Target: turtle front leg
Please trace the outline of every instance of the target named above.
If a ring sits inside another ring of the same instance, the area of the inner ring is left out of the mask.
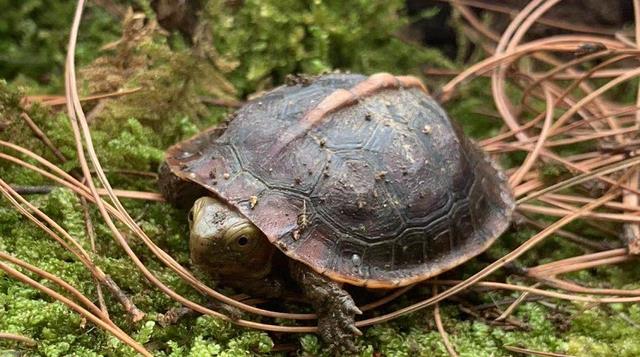
[[[292,262],[290,268],[293,279],[297,281],[306,297],[315,308],[318,319],[319,334],[324,341],[329,344],[331,349],[345,349],[351,352],[355,352],[356,348],[353,340],[354,336],[362,335],[361,331],[356,327],[354,318],[356,314],[362,314],[350,295],[335,282],[317,273],[305,265],[298,262]]]

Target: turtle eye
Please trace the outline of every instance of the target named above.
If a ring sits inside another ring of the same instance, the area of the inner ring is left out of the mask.
[[[234,227],[227,231],[225,239],[229,248],[238,252],[249,253],[260,246],[260,236],[256,228],[247,223]]]
[[[188,216],[188,220],[190,227],[193,223],[194,217],[194,212],[193,208],[189,211]]]
[[[256,236],[250,232],[245,231],[236,235],[230,242],[231,248],[236,251],[247,253],[251,251],[256,248]]]
[[[242,247],[247,246],[250,242],[250,238],[244,235],[242,235],[236,239],[236,242],[238,246]]]

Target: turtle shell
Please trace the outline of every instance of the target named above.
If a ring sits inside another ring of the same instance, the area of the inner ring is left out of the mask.
[[[393,288],[424,280],[456,266],[485,250],[509,225],[514,203],[504,175],[490,159],[450,121],[441,107],[418,86],[379,87],[316,116],[311,125],[308,117],[329,99],[367,81],[367,77],[353,74],[332,74],[318,77],[311,82],[279,87],[249,102],[241,108],[225,129],[211,129],[172,147],[167,152],[164,182],[182,182],[184,185],[163,185],[162,190],[171,201],[190,200],[206,191],[224,201],[249,219],[286,255],[337,281],[375,288]]]

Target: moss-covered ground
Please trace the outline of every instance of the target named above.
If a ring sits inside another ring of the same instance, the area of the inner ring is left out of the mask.
[[[287,73],[318,73],[332,69],[368,73],[383,71],[418,74],[423,66],[459,68],[462,64],[443,57],[439,52],[400,40],[397,35],[410,19],[402,14],[402,1],[358,1],[308,0],[248,0],[241,2],[206,0],[204,10],[211,42],[194,52],[177,34],[162,35],[145,22],[129,18],[124,23],[95,5],[90,5],[83,21],[78,52],[82,94],[109,92],[121,88],[143,88],[137,92],[101,103],[87,102],[84,109],[90,113],[94,139],[99,157],[114,187],[134,190],[155,191],[155,179],[141,173],[155,173],[168,145],[222,120],[231,110],[209,104],[201,98],[243,99],[252,93],[282,83]],[[600,306],[548,299],[525,302],[515,310],[511,323],[493,324],[497,307],[504,309],[516,294],[498,291],[465,293],[442,305],[443,324],[460,356],[511,356],[505,345],[578,356],[640,356],[640,308],[637,304]],[[61,109],[34,105],[26,111],[67,159],[64,163],[51,154],[20,117],[20,97],[36,94],[61,94],[64,52],[74,1],[0,0],[0,76],[6,79],[0,83],[0,138],[23,146],[51,160],[69,172],[79,172],[68,118]],[[324,349],[315,335],[274,335],[238,328],[210,317],[186,317],[170,327],[161,327],[157,318],[176,304],[146,282],[112,238],[95,209],[90,212],[96,230],[96,261],[147,315],[143,321],[131,323],[109,293],[106,298],[113,320],[158,356],[232,356],[281,355],[322,356]],[[134,355],[131,350],[60,303],[0,273],[0,331],[20,334],[38,341],[36,348],[0,340],[0,355],[95,356]],[[0,198],[0,249],[57,275],[95,300],[96,287],[88,271],[61,247],[23,217],[5,200]],[[362,356],[448,356],[429,309],[366,330],[358,342]],[[186,213],[163,203],[123,200],[130,213],[156,243],[188,267]],[[491,101],[485,81],[480,80],[467,87],[446,109],[475,137],[493,135],[496,122],[484,115]],[[57,221],[86,247],[90,247],[80,199],[66,189],[56,188],[47,194],[29,195],[28,199]],[[632,263],[575,274],[572,279],[596,286],[639,288],[640,270]],[[486,255],[449,274],[450,278],[464,277],[535,233],[519,227],[502,238]],[[581,253],[576,246],[554,236],[518,262],[524,265],[532,265]],[[204,299],[174,276],[149,253],[142,243],[132,239],[129,243],[155,273],[178,292],[201,303]],[[0,178],[16,186],[39,186],[52,184],[34,173],[3,161],[0,165]],[[398,307],[429,293],[426,288],[398,300],[388,308]],[[153,14],[147,0],[131,1],[152,20]],[[292,345],[297,352],[278,352],[271,349]],[[433,88],[439,84],[427,78]]]

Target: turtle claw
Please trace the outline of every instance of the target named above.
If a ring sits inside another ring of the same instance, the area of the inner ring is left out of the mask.
[[[362,315],[363,313],[357,306],[349,294],[343,291],[340,293],[338,293],[337,301],[333,302],[333,304],[342,305],[341,308],[345,313],[353,315]]]
[[[362,336],[364,334],[354,325],[349,325],[348,328],[354,335],[358,336]]]
[[[330,344],[330,349],[337,353],[345,352],[356,353],[357,349],[354,343],[354,336],[362,336],[362,332],[355,326],[355,314],[363,314],[357,307],[349,294],[342,291],[326,301],[326,306],[318,311],[319,316],[318,321],[319,333],[324,341]]]
[[[307,299],[312,303],[316,310],[318,318],[318,333],[324,342],[329,345],[330,349],[339,355],[349,354],[357,352],[354,340],[356,336],[361,336],[362,332],[355,326],[355,316],[363,314],[361,310],[357,307],[352,297],[335,282],[313,271],[300,263],[292,263],[291,267],[292,277],[299,282]]]

